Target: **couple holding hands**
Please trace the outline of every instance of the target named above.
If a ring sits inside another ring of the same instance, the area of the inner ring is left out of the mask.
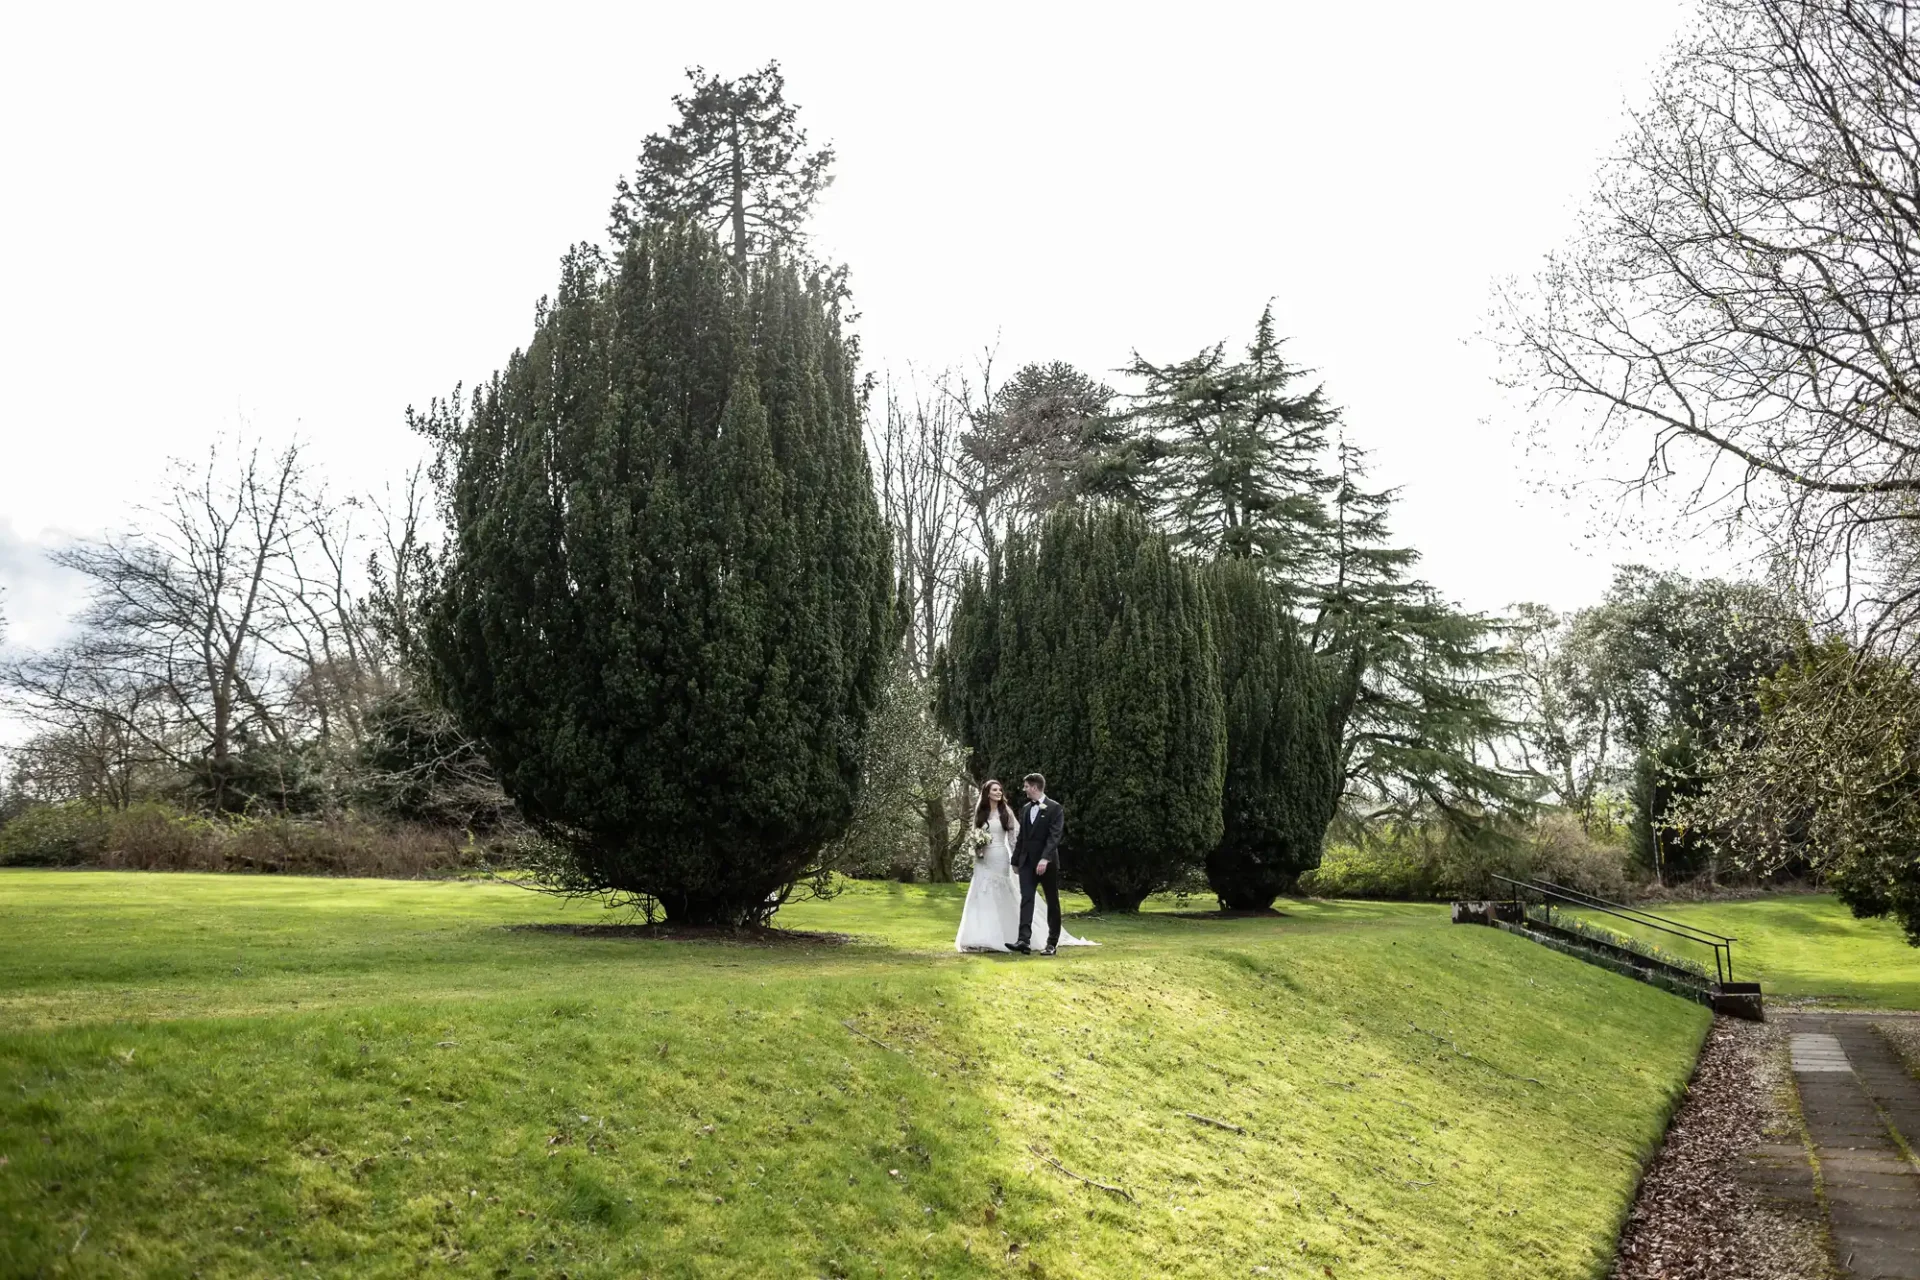
[[[1036,897],[1045,896],[1048,932],[1042,955],[1053,955],[1058,946],[1097,945],[1063,931],[1059,898],[1060,868],[1059,852],[1064,826],[1064,808],[1046,795],[1046,778],[1032,772],[1024,778],[1025,803],[1015,807],[996,779],[983,784],[970,835],[976,860],[956,941],[957,950],[1031,954]]]

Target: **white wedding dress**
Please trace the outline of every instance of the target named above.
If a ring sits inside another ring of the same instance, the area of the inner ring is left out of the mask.
[[[976,951],[1003,952],[1019,938],[1020,888],[1017,874],[1011,869],[1011,853],[1020,828],[1017,819],[1005,821],[997,811],[989,816],[987,828],[992,838],[981,857],[975,862],[956,940],[956,949],[963,952]],[[1044,895],[1036,894],[1033,945],[1044,946],[1046,929]],[[1057,946],[1099,945],[1070,935],[1063,925]]]

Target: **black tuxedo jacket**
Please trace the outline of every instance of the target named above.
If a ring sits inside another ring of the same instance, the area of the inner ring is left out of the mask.
[[[1036,820],[1028,821],[1033,802],[1023,800],[1015,810],[1022,825],[1011,858],[1011,866],[1017,871],[1026,866],[1035,866],[1041,861],[1049,862],[1049,874],[1060,869],[1059,852],[1064,826],[1064,808],[1057,802],[1047,797]]]

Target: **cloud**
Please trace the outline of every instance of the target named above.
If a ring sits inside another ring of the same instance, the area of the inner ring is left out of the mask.
[[[4,634],[0,634],[0,657],[17,656],[28,650],[52,647],[72,634],[72,618],[85,601],[85,579],[53,563],[46,553],[70,540],[71,535],[55,530],[43,530],[37,538],[20,534],[6,518],[0,517],[0,617],[4,617]],[[16,711],[0,703],[0,766],[4,766],[6,749],[23,741],[32,732],[32,725]]]
[[[10,520],[0,516],[0,612],[5,618],[5,635],[0,650],[12,653],[55,645],[71,633],[72,617],[85,601],[85,581],[80,575],[56,565],[48,557],[48,552],[69,540],[69,535],[50,529],[33,538],[16,531]]]

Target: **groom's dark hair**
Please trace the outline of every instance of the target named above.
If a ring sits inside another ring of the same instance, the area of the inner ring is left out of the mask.
[[[1022,784],[1037,786],[1043,793],[1046,788],[1046,777],[1042,774],[1036,772],[1025,775]]]

